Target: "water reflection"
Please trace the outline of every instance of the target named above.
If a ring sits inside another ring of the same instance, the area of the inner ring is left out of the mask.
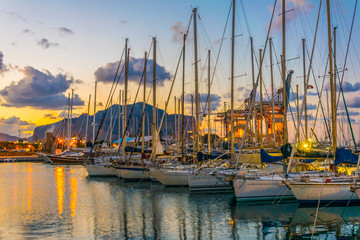
[[[7,163],[0,166],[0,238],[18,238],[91,239],[97,238],[104,239],[110,238],[127,239],[275,239],[310,238],[313,232],[313,226],[316,210],[312,208],[298,208],[297,204],[292,203],[275,205],[244,205],[235,203],[232,195],[193,195],[185,188],[166,188],[159,184],[151,182],[137,183],[128,183],[116,178],[87,178],[85,170],[82,166],[64,166],[54,167],[50,165],[38,164]],[[314,236],[321,239],[359,236],[360,207],[346,207],[321,208],[319,212]]]
[[[58,212],[59,217],[62,218],[63,209],[64,199],[65,187],[65,183],[64,168],[62,167],[55,167],[55,178],[57,194],[57,198]]]

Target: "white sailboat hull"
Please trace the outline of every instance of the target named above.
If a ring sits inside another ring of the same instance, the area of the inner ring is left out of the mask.
[[[116,167],[117,176],[122,178],[125,180],[134,181],[147,180],[151,180],[148,169],[146,167],[138,166],[122,166],[120,167]]]
[[[203,173],[201,174],[190,174],[188,175],[188,179],[189,187],[191,192],[211,192],[215,193],[220,192],[229,192],[229,193],[233,192],[232,187],[229,181],[227,181],[225,176],[219,175],[212,175],[207,173]]]
[[[106,164],[108,165],[102,164],[103,165],[90,164],[86,164],[85,166],[89,176],[91,177],[96,176],[116,176],[116,172],[114,168],[110,165]]]
[[[359,198],[356,193],[350,190],[352,185],[349,181],[349,183],[334,182],[336,183],[307,182],[309,183],[303,182],[291,182],[287,184],[289,185],[296,198],[300,204],[311,205],[318,204],[320,198],[320,204],[325,204],[329,203],[338,204],[346,204],[351,203],[360,202]]]
[[[258,201],[291,200],[295,200],[293,193],[283,184],[283,180],[277,180],[279,179],[274,180],[270,179],[263,180],[259,179],[237,179],[233,181],[233,186],[237,202],[238,201],[243,202]]]
[[[150,175],[161,183],[166,186],[188,186],[188,171],[167,171],[155,169],[151,169],[150,171]]]

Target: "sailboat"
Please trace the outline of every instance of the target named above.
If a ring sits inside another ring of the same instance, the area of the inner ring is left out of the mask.
[[[304,180],[297,180],[299,179],[285,181],[294,194],[300,204],[316,205],[331,204],[359,204],[360,200],[359,196],[356,192],[356,181],[358,180],[359,160],[358,156],[357,156],[350,151],[341,148],[337,148],[336,98],[336,93],[333,68],[332,39],[330,25],[331,27],[330,16],[330,1],[326,0],[327,10],[327,14],[328,20],[327,24],[329,56],[330,79],[331,91],[332,122],[332,148],[335,158],[334,164],[335,166],[343,162],[349,162],[353,164],[357,163],[357,170],[355,176],[334,177],[311,178]]]

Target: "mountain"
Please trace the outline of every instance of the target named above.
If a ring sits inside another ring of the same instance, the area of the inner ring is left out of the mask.
[[[16,141],[20,139],[17,137],[2,133],[0,133],[0,141]]]
[[[119,105],[113,105],[107,109],[107,113],[100,130],[98,140],[108,139],[110,135],[110,127],[111,111],[113,116],[113,126],[112,131],[113,141],[119,138],[118,134],[119,130]],[[141,132],[142,127],[141,122],[143,106],[143,102],[139,102],[132,105],[127,105],[127,115],[129,124],[128,131],[129,135],[133,136]],[[64,119],[55,123],[36,127],[33,135],[32,140],[41,139],[45,139],[45,132],[51,132],[56,136],[67,136],[67,120]],[[85,137],[87,114],[83,114],[78,117],[72,119],[72,136],[78,136]],[[176,114],[167,115],[167,114],[164,121],[160,135],[165,136],[165,132],[167,128],[167,135],[175,135],[175,116],[177,120],[180,115]],[[153,107],[146,103],[145,110],[145,135],[151,135],[151,128]],[[99,125],[106,110],[97,112],[95,115],[96,129],[95,135],[98,132]],[[89,123],[87,133],[87,138],[88,140],[92,139],[92,130],[93,115],[89,115]],[[191,131],[191,116],[184,116],[185,128],[185,132]],[[157,127],[159,126],[164,110],[160,109],[157,109]],[[120,111],[123,111],[124,106],[120,106]],[[120,128],[122,131],[123,124],[120,124]]]

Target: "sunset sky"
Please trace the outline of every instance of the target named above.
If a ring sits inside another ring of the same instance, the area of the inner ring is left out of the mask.
[[[144,52],[149,50],[153,36],[157,38],[158,90],[157,100],[160,108],[164,108],[182,45],[182,36],[189,23],[193,7],[198,8],[198,37],[200,93],[207,93],[207,50],[211,50],[211,75],[213,72],[224,32],[223,41],[211,88],[212,94],[212,109],[220,112],[225,102],[229,103],[230,84],[231,30],[231,15],[227,23],[228,14],[231,6],[231,0],[138,0],[134,1],[116,0],[82,0],[78,1],[62,0],[47,1],[43,0],[1,0],[0,5],[1,36],[0,41],[0,66],[0,132],[16,136],[21,128],[24,136],[31,136],[33,129],[37,126],[61,120],[67,107],[67,97],[72,88],[75,93],[74,106],[76,115],[86,112],[90,93],[92,97],[90,114],[93,114],[94,81],[98,79],[98,110],[103,110],[106,101],[117,64],[124,48],[125,38],[129,38],[130,56],[130,72],[129,101],[133,102],[143,64]],[[251,82],[250,35],[254,38],[255,53],[258,59],[259,48],[263,48],[274,2],[267,0],[236,0],[235,77],[235,88],[236,108],[250,94]],[[299,84],[300,94],[303,95],[303,83],[301,39],[306,38],[307,52],[311,51],[320,0],[287,0],[287,68],[295,71],[293,78],[292,88]],[[360,106],[359,92],[360,86],[356,69],[360,68],[359,50],[355,48],[360,39],[359,8],[356,13],[355,22],[344,81],[344,90],[357,138],[360,132],[358,115]],[[343,68],[350,26],[356,0],[331,0],[332,12],[332,27],[337,26],[337,58],[338,68]],[[314,78],[320,88],[324,74],[328,51],[327,46],[326,11],[324,0],[321,11],[318,37],[314,56],[313,75],[310,79],[310,84],[315,86]],[[186,94],[192,94],[194,90],[194,55],[193,32],[191,24],[189,37],[186,48]],[[274,43],[274,62],[278,62],[281,54],[281,29],[280,2],[276,7],[274,24],[271,33]],[[169,108],[169,114],[174,112],[174,96],[180,96],[182,69],[179,70]],[[269,95],[270,85],[269,53],[266,52],[263,73],[264,83]],[[310,114],[314,115],[318,100],[315,88],[310,91],[309,104]],[[274,64],[275,88],[281,87],[279,64]],[[149,72],[148,79],[149,84],[153,77]],[[328,87],[328,77],[324,87]],[[340,108],[344,105],[340,102]]]

